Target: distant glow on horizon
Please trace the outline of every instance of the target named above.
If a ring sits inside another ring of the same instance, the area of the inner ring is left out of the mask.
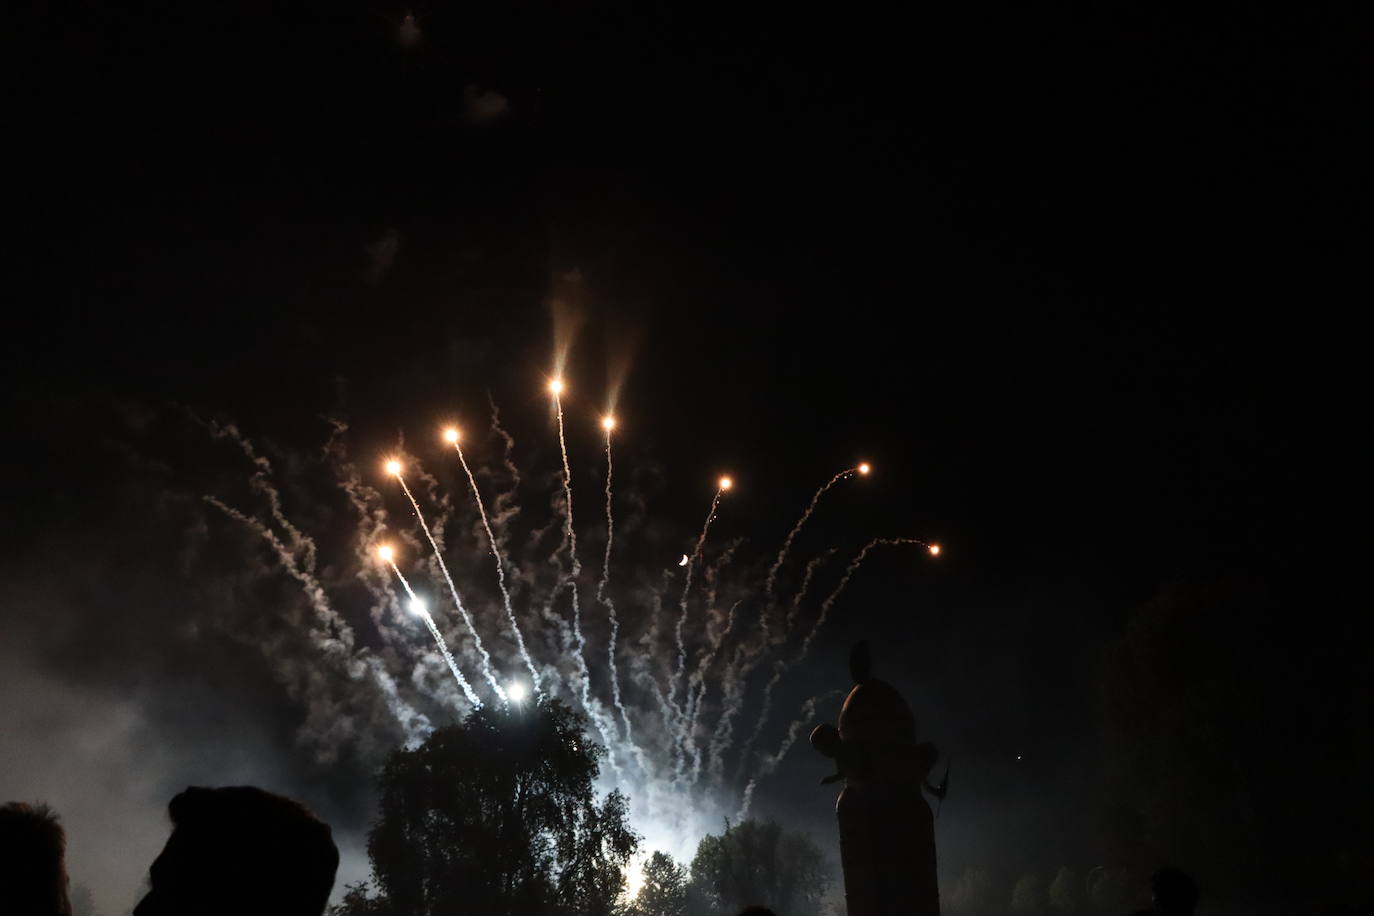
[[[399,476],[401,472],[401,466],[399,462],[394,460],[390,460],[386,462],[385,468],[388,473],[394,476]]]
[[[393,548],[388,545],[382,545],[377,548],[377,554],[380,559],[385,562],[392,562],[394,555]]]
[[[941,549],[940,545],[936,544],[930,544],[928,550],[929,548],[929,553],[933,556],[937,556],[941,554]]]
[[[514,681],[509,684],[507,688],[507,694],[510,700],[516,703],[521,703],[528,697],[528,691],[526,687],[522,682]]]
[[[617,421],[613,416],[607,416],[603,417],[601,424],[604,430],[608,432],[612,431],[616,427]]]
[[[549,391],[556,396],[561,394],[564,389],[564,382],[560,379],[556,378],[551,380],[548,386]]]
[[[731,489],[733,485],[732,479],[728,476],[722,476],[719,481],[719,489],[723,491]]]
[[[450,427],[444,430],[443,436],[446,441],[452,444],[456,444],[459,440],[460,436],[459,430],[454,427]]]
[[[870,473],[871,467],[867,462],[860,464],[857,468],[858,472],[862,475],[866,475]]]

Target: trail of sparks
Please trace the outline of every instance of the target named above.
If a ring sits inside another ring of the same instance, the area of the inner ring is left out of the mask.
[[[498,584],[506,614],[516,641],[518,650],[531,676],[532,688],[537,695],[542,695],[539,675],[527,648],[514,611],[506,579],[505,569],[498,543],[492,529],[481,493],[474,476],[465,459],[460,442],[455,436],[452,441],[462,468],[468,479],[483,527],[485,531],[496,566],[498,577]]]
[[[614,602],[605,592],[609,579],[614,533],[613,498],[613,471],[611,439],[614,422],[609,420],[605,424],[606,485],[605,489],[607,534],[602,574],[597,591],[597,600],[606,608],[610,627],[607,658],[612,690],[613,703],[621,718],[627,741],[633,743],[633,730],[627,710],[623,703],[616,657],[619,632],[619,621]]]
[[[463,603],[449,571],[443,559],[442,552],[428,525],[425,520],[417,501],[400,473],[396,471],[394,475],[411,504],[422,529],[433,549],[435,557],[459,612],[466,626],[473,636],[475,646],[480,656],[482,673],[498,697],[503,703],[507,701],[506,692],[495,676],[492,666],[490,655],[484,646],[472,619]]]
[[[715,662],[721,647],[728,638],[734,627],[737,611],[744,599],[740,599],[733,603],[728,613],[725,625],[698,669],[697,689],[690,708],[688,731],[689,736],[695,735],[707,686],[706,678]],[[702,765],[702,744],[693,744],[692,783],[699,782]]]
[[[424,620],[455,679],[474,708],[480,708],[482,703],[458,668],[457,664],[436,624],[423,603],[416,595],[394,560],[386,560],[411,600],[411,610]]]

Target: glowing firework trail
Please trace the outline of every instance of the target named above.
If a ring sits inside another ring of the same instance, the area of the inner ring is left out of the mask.
[[[793,541],[813,514],[821,497],[838,482],[855,474],[867,475],[871,467],[865,462],[855,467],[847,469],[838,473],[816,491],[806,509],[786,537],[782,546],[769,571],[765,587],[766,603],[770,608],[774,600],[777,575],[784,563]],[[767,612],[763,617],[765,632],[767,632]]]
[[[430,631],[451,672],[470,703],[476,708],[482,705],[479,699],[460,671],[440,631],[422,601],[416,596],[407,580],[400,571],[389,548],[384,547],[379,549],[379,556],[389,565],[411,600],[410,609],[423,619]]]
[[[843,691],[834,690],[822,695],[814,696],[805,702],[799,715],[790,725],[783,740],[775,754],[765,758],[759,772],[746,785],[743,795],[742,804],[736,818],[737,823],[742,821],[747,817],[752,801],[752,796],[759,780],[769,775],[777,768],[797,739],[801,730],[806,724],[814,719],[815,709],[819,702],[836,696]]]
[[[610,733],[614,731],[613,723],[602,713],[600,705],[590,696],[590,676],[585,654],[585,639],[581,626],[580,600],[578,580],[581,573],[574,524],[570,466],[567,451],[561,402],[562,382],[556,379],[548,387],[554,397],[562,462],[565,504],[565,541],[569,551],[570,561],[567,582],[571,594],[573,610],[573,635],[577,650],[577,660],[580,685],[580,699],[591,721],[601,736],[607,751],[607,762],[619,778],[621,771],[612,752]]]
[[[496,694],[504,703],[507,699],[505,691],[495,676],[491,663],[491,657],[485,648],[470,616],[462,601],[443,558],[441,550],[424,518],[417,501],[402,477],[399,462],[388,462],[387,469],[397,480],[412,506],[420,525],[433,549],[436,560],[448,586],[457,608],[466,626],[473,636],[475,646],[480,656],[482,672]],[[426,611],[425,616],[427,621],[433,621]]]
[[[585,658],[585,639],[581,627],[580,604],[578,582],[581,572],[573,520],[573,509],[570,468],[565,438],[563,414],[560,395],[563,388],[561,380],[555,380],[548,386],[555,400],[560,450],[562,462],[565,505],[564,538],[569,550],[570,564],[568,580],[572,597],[573,612],[573,635],[577,646],[581,677],[581,692],[583,705],[590,707],[590,689],[588,669]]]
[[[678,665],[670,684],[668,699],[670,705],[675,705],[676,697],[686,665],[686,652],[683,631],[688,614],[688,601],[695,565],[701,554],[712,522],[715,518],[722,494],[732,486],[730,477],[721,477],[718,487],[693,551],[687,558],[683,589],[680,600],[680,612],[675,631],[675,640],[678,653]],[[685,708],[679,712],[685,718]]]
[[[607,416],[602,419],[602,426],[605,431],[606,479],[606,510],[607,532],[602,574],[597,591],[597,599],[606,608],[610,627],[608,647],[608,665],[612,689],[613,702],[620,715],[627,741],[633,742],[632,726],[626,709],[623,703],[616,659],[619,629],[619,621],[613,601],[605,594],[609,578],[614,535],[613,494],[612,488],[613,474],[611,439],[616,423],[613,417]]]
[[[445,439],[454,446],[463,469],[468,479],[480,517],[490,545],[491,552],[495,560],[498,577],[498,583],[505,610],[521,656],[531,676],[533,687],[537,695],[541,693],[539,676],[527,648],[513,608],[507,585],[505,571],[500,551],[487,514],[484,502],[474,476],[467,463],[462,450],[458,429],[445,430]]]

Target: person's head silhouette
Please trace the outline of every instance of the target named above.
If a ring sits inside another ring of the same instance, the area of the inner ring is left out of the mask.
[[[13,802],[0,806],[0,912],[14,916],[70,916],[71,909],[68,897],[65,863],[65,834],[54,813],[46,806]]]
[[[254,787],[204,788],[192,787],[177,795],[168,806],[174,831],[149,871],[150,891],[134,910],[134,916],[181,916],[192,913],[207,916],[238,916],[249,913],[264,916],[320,916],[327,904],[338,864],[338,853],[329,828],[298,803]]]
[[[1151,876],[1151,887],[1155,912],[1161,916],[1193,916],[1199,895],[1197,885],[1191,877],[1177,868],[1167,867],[1158,870]]]

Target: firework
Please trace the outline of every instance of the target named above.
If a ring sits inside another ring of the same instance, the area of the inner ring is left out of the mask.
[[[378,548],[378,557],[388,564],[408,595],[412,612],[423,619],[435,640],[437,646],[459,686],[470,703],[476,708],[480,708],[482,704],[466,679],[461,672],[445,640],[423,602],[415,593],[395,562],[393,549],[386,544]]]
[[[480,656],[482,673],[498,697],[504,702],[506,698],[505,691],[497,679],[492,666],[490,655],[484,646],[472,619],[463,602],[443,557],[442,551],[424,518],[417,501],[404,480],[399,462],[391,460],[386,463],[386,470],[397,480],[412,506],[420,526],[434,551],[434,555],[457,608],[464,622],[474,639],[474,644]]]

